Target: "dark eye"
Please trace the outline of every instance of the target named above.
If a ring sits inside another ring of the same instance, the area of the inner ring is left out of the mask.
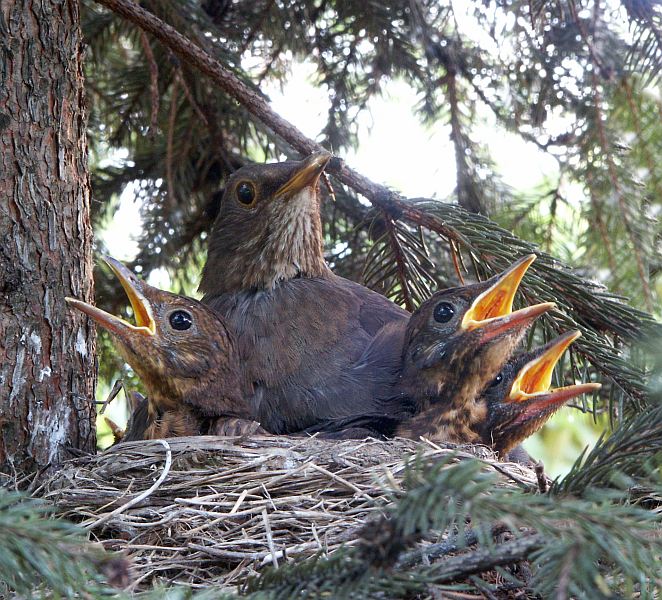
[[[434,312],[434,320],[440,323],[445,323],[451,320],[455,314],[455,310],[453,306],[449,303],[445,302],[441,302],[435,307]]]
[[[500,384],[503,380],[503,374],[499,373],[490,384],[489,387],[491,388],[495,387]]]
[[[242,182],[237,186],[236,190],[236,194],[239,202],[247,206],[252,205],[255,199],[255,190],[254,186],[250,183],[246,182]]]
[[[172,328],[178,331],[183,331],[187,330],[192,326],[193,322],[192,316],[187,311],[181,310],[177,310],[170,315],[169,320],[170,324]]]

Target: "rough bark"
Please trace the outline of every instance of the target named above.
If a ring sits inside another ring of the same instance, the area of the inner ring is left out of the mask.
[[[91,228],[89,218],[90,191],[88,177],[86,127],[82,67],[82,40],[79,25],[79,6],[77,0],[0,0],[0,473],[11,475],[56,464],[67,455],[66,446],[93,451],[95,444],[94,416],[95,356],[94,332],[84,317],[66,308],[64,297],[68,295],[88,300],[92,297]]]

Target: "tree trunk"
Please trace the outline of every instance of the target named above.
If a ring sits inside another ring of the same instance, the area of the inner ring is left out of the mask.
[[[56,464],[67,455],[66,446],[91,451],[95,448],[94,408],[95,368],[95,342],[93,330],[80,313],[68,310],[63,297],[69,295],[89,301],[92,295],[91,228],[89,218],[89,189],[79,6],[77,0],[0,0],[0,473],[12,475]]]

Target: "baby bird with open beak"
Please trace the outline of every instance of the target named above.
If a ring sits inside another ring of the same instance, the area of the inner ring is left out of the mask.
[[[476,441],[489,446],[504,456],[518,444],[541,428],[552,415],[569,400],[585,393],[593,393],[602,387],[599,383],[588,383],[574,384],[558,388],[551,388],[552,375],[556,365],[567,348],[582,334],[578,331],[573,331],[556,338],[544,346],[517,356],[508,362],[482,394],[480,400],[486,415],[483,419],[476,421],[471,428],[476,436]]]
[[[157,289],[138,278],[119,261],[106,256],[104,259],[118,278],[127,294],[134,313],[135,325],[85,302],[72,298],[65,298],[71,306],[85,313],[98,324],[110,332],[120,353],[140,378],[148,394],[146,414],[140,419],[143,439],[199,434],[206,418],[219,418],[212,433],[225,434],[229,425],[231,435],[235,432],[237,422],[244,422],[247,428],[252,427],[249,408],[243,397],[239,374],[238,356],[233,337],[221,318],[210,309],[196,300]],[[140,438],[141,433],[134,425],[133,438]]]
[[[550,388],[553,371],[564,352],[581,335],[578,330],[560,336],[544,346],[518,355],[506,362],[498,373],[475,398],[463,397],[461,402],[452,398],[447,402],[437,402],[412,417],[412,413],[405,410],[399,413],[366,415],[342,422],[328,422],[325,429],[320,430],[323,436],[343,437],[342,432],[351,431],[358,434],[350,437],[401,437],[417,439],[422,436],[439,443],[478,444],[488,446],[504,458],[519,444],[542,427],[545,422],[569,400],[585,393],[593,393],[602,386],[598,383],[574,384],[558,388]]]

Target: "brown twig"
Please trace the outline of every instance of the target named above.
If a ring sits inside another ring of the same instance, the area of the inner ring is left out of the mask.
[[[158,78],[158,66],[155,60],[153,52],[147,35],[144,30],[141,30],[140,35],[141,44],[148,64],[150,69],[150,88],[151,110],[149,134],[152,138],[156,136],[158,125],[159,99]]]
[[[527,535],[502,544],[493,548],[477,550],[469,554],[464,554],[447,559],[432,569],[436,582],[441,583],[479,573],[492,569],[497,566],[511,564],[525,559],[535,550],[545,545],[543,535]]]
[[[399,242],[395,225],[390,215],[386,214],[384,217],[384,222],[386,226],[386,230],[395,259],[396,269],[396,276],[399,282],[402,291],[402,295],[405,307],[408,311],[412,312],[416,307],[412,297],[404,265],[406,261],[403,251]]]
[[[99,412],[100,416],[104,414],[106,409],[110,403],[114,400],[119,393],[124,387],[123,380],[119,379],[114,382],[113,386],[108,395],[106,399],[102,404]],[[125,394],[126,396],[126,389]]]
[[[87,529],[92,530],[113,518],[118,516],[147,498],[155,491],[159,488],[169,473],[172,462],[172,453],[169,444],[164,440],[156,440],[166,449],[166,461],[162,473],[152,486],[113,511],[102,516],[86,526]]]
[[[180,66],[177,69],[179,83],[181,86],[189,103],[202,123],[207,127],[209,127],[209,121],[196,101],[185,78]]]
[[[180,72],[177,71],[173,80],[170,97],[170,112],[168,120],[167,145],[166,152],[166,176],[168,196],[167,201],[172,208],[176,205],[175,193],[175,188],[173,176],[174,131],[176,126],[178,85],[180,81]]]
[[[548,483],[546,475],[544,469],[544,464],[540,459],[535,466],[535,471],[537,479],[538,488],[541,494],[547,493],[548,489]]]
[[[461,285],[465,285],[465,281],[463,276],[461,270],[458,258],[458,254],[460,254],[454,241],[451,241],[450,246],[451,255],[454,268],[459,280]]]

